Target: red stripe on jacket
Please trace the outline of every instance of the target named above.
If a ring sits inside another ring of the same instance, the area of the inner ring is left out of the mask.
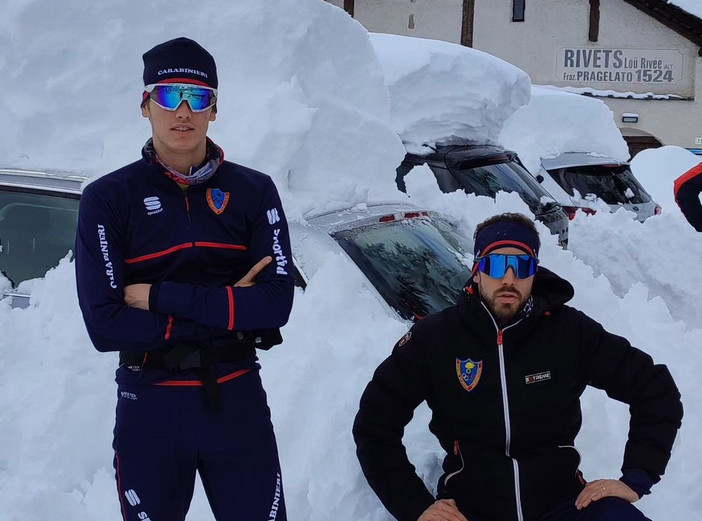
[[[174,246],[165,250],[133,258],[125,259],[125,264],[132,264],[161,257],[178,251],[195,247],[204,247],[226,249],[239,250],[243,251],[247,250],[247,246],[201,241],[196,241],[196,242],[186,243]]]
[[[679,189],[687,182],[698,175],[702,174],[702,162],[691,169],[684,173],[674,181],[674,196],[677,203]]]

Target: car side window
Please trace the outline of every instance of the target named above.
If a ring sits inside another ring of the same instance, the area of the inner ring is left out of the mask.
[[[78,199],[67,196],[37,192],[25,192],[17,190],[0,190],[0,270],[15,285],[25,280],[41,277],[74,247],[78,213]]]
[[[451,193],[463,188],[459,182],[448,169],[435,165],[429,165],[436,179],[439,187],[444,193]]]

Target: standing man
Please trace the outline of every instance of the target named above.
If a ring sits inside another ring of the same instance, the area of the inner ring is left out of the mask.
[[[702,192],[702,163],[700,163],[676,179],[674,183],[674,193],[675,199],[683,214],[691,225],[699,232],[702,232],[702,204],[700,201],[700,195]]]
[[[538,265],[539,238],[533,222],[521,214],[501,214],[479,224],[475,233],[475,261],[471,282],[460,295],[457,305],[419,321],[396,345],[390,357],[379,366],[363,395],[353,429],[363,473],[387,509],[400,521],[636,521],[648,519],[631,504],[647,493],[664,472],[682,415],[681,397],[666,366],[654,365],[651,357],[630,345],[625,339],[607,332],[594,320],[566,305],[575,292],[568,282]],[[606,391],[610,397],[630,405],[631,423],[623,460],[622,478],[586,481],[579,470],[580,455],[573,445],[582,419],[579,399],[588,384]],[[436,500],[426,487],[407,458],[402,441],[404,427],[410,422],[415,408],[425,400],[433,413],[429,427],[446,452]]]
[[[192,496],[197,471],[200,477],[216,520],[286,521],[286,515],[276,443],[254,348],[266,349],[281,341],[278,329],[288,321],[294,290],[288,228],[277,190],[269,176],[224,160],[223,151],[206,136],[210,122],[215,121],[218,83],[214,58],[194,40],[179,38],[158,45],[144,54],[142,115],[151,122],[152,136],[143,148],[141,159],[87,185],[81,199],[76,249],[77,288],[81,310],[92,342],[98,351],[119,351],[118,396],[113,446],[118,491],[123,520],[184,521]]]

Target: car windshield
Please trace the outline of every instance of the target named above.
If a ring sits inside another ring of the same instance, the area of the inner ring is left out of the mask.
[[[333,237],[360,268],[386,301],[405,319],[418,319],[454,304],[460,290],[468,281],[472,264],[472,255],[468,254],[472,249],[470,242],[445,220],[424,217],[379,223],[334,233]]]
[[[542,205],[542,198],[553,199],[519,163],[511,161],[509,162],[497,163],[481,166],[463,167],[461,161],[450,169],[452,173],[463,189],[470,193],[487,196],[494,198],[499,191],[512,192],[517,192],[526,203],[532,211],[538,211]]]
[[[59,260],[74,248],[79,202],[78,195],[49,193],[38,191],[31,192],[19,191],[5,187],[0,189],[0,270],[15,286],[25,280],[44,276],[47,270],[57,265]]]
[[[557,183],[573,197],[576,191],[585,197],[589,194],[593,194],[609,204],[640,204],[650,202],[651,197],[638,182],[627,165],[612,166],[608,165],[596,165],[592,166],[581,166],[555,170],[549,172]]]

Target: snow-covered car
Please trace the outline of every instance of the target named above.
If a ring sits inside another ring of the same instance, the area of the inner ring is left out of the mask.
[[[360,269],[380,297],[403,318],[413,320],[453,304],[458,290],[469,278],[472,243],[447,221],[435,214],[404,203],[386,205],[366,206],[308,216],[305,224],[290,222],[290,229],[297,285],[303,287],[316,270],[322,253],[333,252],[348,256]],[[33,280],[44,276],[47,270],[55,266],[74,246],[81,186],[86,177],[78,175],[14,170],[0,170],[0,269],[11,285],[3,293],[13,307],[28,307]]]
[[[380,297],[404,319],[415,320],[454,304],[459,291],[468,281],[472,264],[472,242],[447,221],[435,213],[403,203],[372,206],[362,205],[356,208],[326,213],[307,218],[307,225],[290,223],[291,242],[296,263],[304,280],[313,274],[323,260],[319,252],[343,251],[359,268]]]
[[[2,297],[9,297],[13,307],[27,307],[33,279],[44,276],[47,270],[53,267],[74,248],[81,186],[86,177],[76,174],[4,169],[0,169],[0,271],[9,281],[9,288],[6,282]]]
[[[568,152],[552,157],[542,158],[540,171],[536,175],[536,179],[566,210],[570,219],[574,219],[578,210],[590,215],[601,209],[608,209],[611,213],[623,208],[634,213],[637,220],[642,222],[650,217],[661,213],[661,208],[654,200],[635,177],[628,163],[609,157],[579,152]]]
[[[427,155],[408,153],[396,172],[396,182],[399,189],[405,191],[404,177],[415,167],[426,164],[432,171],[441,190],[446,193],[463,190],[467,193],[495,197],[499,191],[516,192],[529,208],[536,218],[549,228],[552,234],[557,236],[559,244],[566,248],[568,240],[568,216],[557,202],[534,178],[523,166],[515,152],[491,145],[462,144],[437,146]]]

